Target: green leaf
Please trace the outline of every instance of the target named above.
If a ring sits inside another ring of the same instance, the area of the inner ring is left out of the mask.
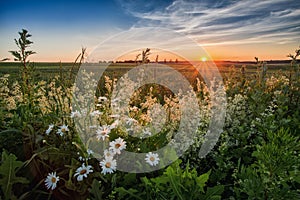
[[[94,199],[99,200],[103,199],[102,196],[103,192],[101,186],[101,185],[95,178],[92,183],[92,188],[90,189],[90,193],[93,197],[90,199]]]
[[[19,183],[26,184],[29,182],[26,178],[22,177],[17,177],[16,174],[17,170],[23,165],[23,162],[19,161],[17,161],[17,157],[13,154],[8,154],[6,150],[5,149],[2,153],[2,158],[0,168],[0,173],[1,177],[0,180],[0,184],[4,194],[5,199],[9,199],[12,195],[12,187],[15,183]]]
[[[224,190],[224,186],[222,185],[217,185],[219,186],[212,187],[207,189],[207,192],[199,199],[204,200],[220,200],[221,198],[221,194],[222,194]]]
[[[196,182],[198,186],[200,191],[204,192],[204,187],[209,178],[209,176],[211,172],[211,170],[207,172],[208,173],[203,174],[196,178]]]
[[[132,188],[128,189],[126,189],[123,187],[118,187],[120,188],[116,188],[115,190],[118,194],[120,199],[121,199],[127,195],[130,195],[128,196],[135,198],[133,199],[144,200],[136,194],[140,193],[139,192],[138,190]],[[127,197],[126,199],[128,199]]]

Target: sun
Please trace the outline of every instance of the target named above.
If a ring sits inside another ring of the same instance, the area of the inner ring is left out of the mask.
[[[202,58],[201,56],[201,61],[203,62],[207,61],[207,57],[203,56]]]

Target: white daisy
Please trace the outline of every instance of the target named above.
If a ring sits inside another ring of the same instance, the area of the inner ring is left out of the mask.
[[[73,111],[75,112],[71,112],[71,118],[80,118],[81,117],[81,113],[78,111]]]
[[[60,134],[58,135],[63,136],[65,132],[69,131],[68,126],[69,125],[64,125],[60,126],[60,129],[58,129],[57,134]]]
[[[100,127],[96,130],[96,136],[98,140],[102,139],[104,141],[106,137],[107,139],[109,136],[109,134],[111,130],[109,126],[105,125],[104,125]]]
[[[101,173],[105,174],[104,175],[108,173],[110,173],[110,174],[114,172],[116,170],[116,166],[117,166],[116,160],[111,157],[107,157],[100,162],[100,167],[101,165],[102,169]]]
[[[146,154],[146,159],[145,157],[146,162],[152,166],[156,166],[159,162],[160,159],[159,158],[157,153],[154,153],[150,152]]]
[[[126,143],[123,139],[119,137],[120,138],[118,138],[108,144],[110,145],[109,149],[111,150],[116,154],[120,154],[121,152],[121,150],[126,149]]]
[[[54,125],[52,124],[51,123],[45,133],[48,135],[49,135],[49,134],[53,129]]]
[[[53,173],[49,173],[47,177],[44,182],[45,182],[45,184],[48,190],[49,189],[54,190],[56,188],[57,184],[57,183],[59,180],[59,176],[56,176],[56,172],[51,172]]]
[[[93,167],[89,165],[85,166],[84,162],[81,167],[77,168],[76,173],[74,175],[75,178],[77,175],[77,181],[82,181],[84,177],[87,178],[87,175],[92,172],[93,172],[92,168]]]
[[[113,151],[106,149],[104,151],[104,156],[105,158],[110,157],[114,157],[115,153]]]

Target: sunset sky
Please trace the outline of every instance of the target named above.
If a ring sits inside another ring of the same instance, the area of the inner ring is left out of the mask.
[[[28,30],[32,35],[33,44],[31,49],[38,53],[31,57],[31,61],[73,61],[83,47],[87,47],[87,53],[91,52],[94,48],[109,38],[122,32],[137,28],[150,27],[157,27],[166,28],[181,33],[195,41],[208,52],[214,60],[252,60],[256,56],[263,60],[287,59],[286,55],[293,52],[300,44],[300,0],[294,0],[176,0],[128,0],[94,1],[90,0],[82,1],[75,0],[63,1],[54,0],[50,1],[34,0],[0,0],[0,59],[13,57],[7,51],[16,49],[13,39],[18,37],[18,32],[23,28]]]

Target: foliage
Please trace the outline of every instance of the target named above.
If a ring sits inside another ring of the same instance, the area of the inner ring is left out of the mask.
[[[5,150],[2,152],[2,156],[0,168],[0,176],[1,174],[0,181],[0,185],[2,189],[1,193],[2,192],[4,196],[4,199],[16,199],[16,198],[13,194],[13,186],[18,183],[25,184],[29,182],[26,178],[17,176],[16,174],[19,169],[23,166],[23,162],[19,161],[17,161],[17,157],[13,154],[9,153]]]
[[[185,169],[181,169],[180,164],[182,160],[178,160],[164,170],[163,174],[154,178],[141,177],[142,183],[135,188],[132,187],[127,189],[123,187],[116,188],[117,193],[121,199],[186,199],[221,199],[221,195],[224,189],[222,185],[215,186],[211,188],[207,188],[205,187],[209,177],[210,171],[199,176],[198,175],[195,169],[191,170],[188,164]]]
[[[300,183],[300,175],[299,171],[300,167],[300,161],[299,157],[300,149],[299,137],[293,136],[290,130],[281,129],[276,132],[268,131],[266,140],[262,144],[258,145],[253,153],[253,155],[257,160],[249,166],[242,165],[239,172],[237,173],[238,183],[235,187],[239,198],[245,198],[245,194],[251,199],[255,198],[258,199],[299,199],[300,195],[298,190]]]

